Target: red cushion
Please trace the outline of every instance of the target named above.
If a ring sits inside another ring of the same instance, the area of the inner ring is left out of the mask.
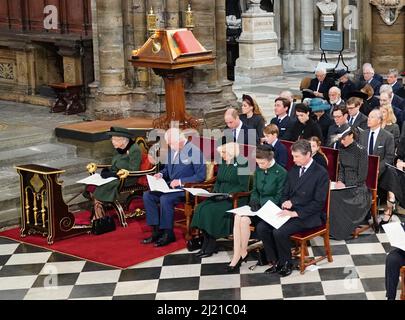
[[[325,229],[326,229],[326,225],[325,225],[306,231],[293,234],[292,237],[305,238],[311,235],[319,232]]]
[[[150,162],[147,153],[142,153],[142,156],[140,166],[140,171],[145,171],[151,169],[153,165]],[[140,177],[137,182],[141,185],[147,187],[148,187],[147,177],[145,176],[141,177]]]

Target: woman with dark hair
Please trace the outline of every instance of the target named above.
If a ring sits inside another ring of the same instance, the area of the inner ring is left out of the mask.
[[[295,142],[301,139],[308,139],[314,136],[318,137],[322,142],[323,138],[322,131],[318,123],[311,117],[311,113],[310,109],[307,105],[303,104],[296,104],[296,113],[298,121],[296,121],[294,125],[291,129],[286,135],[285,140]]]
[[[259,145],[256,151],[256,162],[258,166],[254,174],[253,189],[250,199],[251,210],[255,212],[259,210],[266,202],[270,200],[277,205],[280,205],[282,193],[287,174],[286,170],[277,163],[274,158],[274,148],[270,145]],[[235,215],[233,232],[234,246],[234,254],[232,260],[227,268],[228,272],[232,272],[238,269],[243,261],[246,261],[248,252],[247,251],[248,244],[250,237],[250,225],[258,223],[261,219],[257,217],[251,217]]]
[[[312,137],[308,140],[311,144],[312,153],[312,157],[316,162],[322,166],[327,170],[328,170],[328,160],[326,156],[323,152],[321,148],[321,142],[319,138],[317,137]]]
[[[242,107],[242,113],[239,117],[242,122],[249,128],[256,129],[257,135],[260,139],[264,137],[263,132],[265,125],[265,120],[260,109],[260,108],[256,102],[251,96],[247,95],[243,95],[242,100],[243,100]]]
[[[350,128],[343,132],[340,138],[341,142],[341,146],[339,150],[338,175],[338,180],[335,184],[335,188],[332,188],[330,206],[330,235],[337,240],[344,240],[349,238],[357,226],[361,224],[365,219],[371,207],[371,195],[366,185],[366,181],[368,172],[368,154],[366,149],[359,145],[356,141],[357,135],[354,128]]]

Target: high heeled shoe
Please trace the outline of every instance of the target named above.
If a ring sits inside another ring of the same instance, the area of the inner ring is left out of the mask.
[[[394,212],[396,208],[396,200],[395,202],[388,200],[387,201],[387,208],[384,212],[384,218],[380,221],[379,225],[380,231],[382,228],[382,226],[387,224],[391,221],[392,217],[395,213]],[[389,217],[389,219],[388,220],[384,220],[385,217]]]
[[[239,270],[241,265],[243,261],[242,257],[240,257],[240,258],[235,266],[230,266],[229,264],[226,268],[226,269],[228,273],[232,273]]]

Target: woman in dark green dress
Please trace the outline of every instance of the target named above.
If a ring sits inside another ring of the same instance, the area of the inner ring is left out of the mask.
[[[128,129],[117,127],[112,127],[110,132],[106,133],[111,136],[111,140],[115,150],[114,154],[113,154],[111,167],[103,169],[101,173],[101,177],[104,178],[116,177],[118,179],[97,187],[92,191],[92,197],[94,200],[94,207],[95,215],[92,219],[97,219],[103,217],[105,214],[102,204],[104,202],[114,202],[118,196],[118,188],[120,184],[120,178],[126,178],[130,171],[139,171],[141,160],[141,151],[139,147],[132,138],[132,134]],[[92,163],[87,166],[87,168],[90,173],[94,173],[97,169],[97,164]]]
[[[204,238],[202,248],[197,254],[197,256],[204,257],[212,256],[216,251],[216,239],[226,237],[231,234],[232,222],[233,216],[226,211],[233,209],[232,199],[225,199],[217,201],[216,199],[208,199],[198,205],[195,209],[191,226],[201,230]],[[216,182],[213,189],[213,193],[227,193],[246,192],[249,188],[249,179],[250,173],[248,172],[247,159],[239,156],[239,145],[235,143],[229,143],[218,147],[218,151],[223,159],[223,161],[219,166]]]
[[[256,151],[256,160],[258,167],[255,172],[253,182],[253,190],[250,199],[251,210],[255,212],[257,211],[270,200],[276,205],[280,205],[282,193],[287,175],[287,171],[281,166],[274,161],[274,148],[270,145],[260,145]],[[260,218],[235,215],[233,235],[234,239],[234,253],[233,258],[228,268],[228,272],[232,272],[238,269],[243,261],[247,261],[247,257],[248,253],[247,249],[250,236],[250,225],[257,223]]]

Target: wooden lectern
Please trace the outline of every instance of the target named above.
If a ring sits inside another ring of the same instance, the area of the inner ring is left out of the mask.
[[[196,42],[194,46],[200,49],[192,52],[184,52],[175,40],[176,34],[187,32],[187,29],[177,29],[175,30],[157,30],[139,50],[134,50],[131,61],[134,67],[148,67],[153,69],[155,73],[164,79],[166,98],[166,114],[155,120],[153,124],[154,128],[165,129],[171,127],[171,122],[175,121],[179,122],[181,128],[198,128],[200,124],[199,121],[186,113],[184,86],[184,81],[186,72],[196,66],[208,64],[212,64],[215,59],[210,51],[205,50],[193,36],[191,40]]]
[[[73,214],[68,211],[68,207],[65,203],[62,196],[61,182],[58,179],[59,175],[66,171],[46,167],[38,165],[25,165],[16,167],[17,171],[20,176],[21,204],[21,238],[33,234],[40,234],[46,238],[49,245],[53,244],[55,240],[59,240],[83,233],[87,233],[90,229],[75,227],[75,218]]]

